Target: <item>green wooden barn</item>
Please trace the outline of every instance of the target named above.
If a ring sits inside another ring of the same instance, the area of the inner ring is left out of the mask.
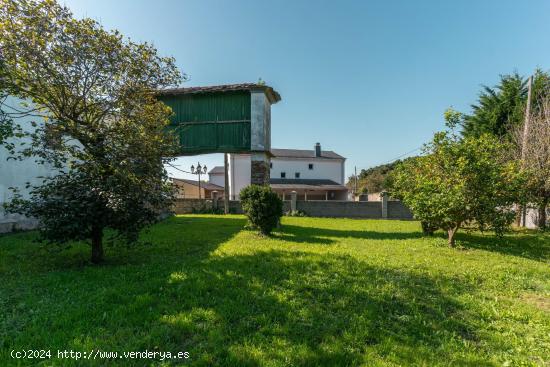
[[[181,149],[181,155],[191,155],[211,153],[250,153],[252,158],[251,183],[265,184],[269,179],[269,160],[271,145],[271,105],[280,101],[281,97],[272,87],[262,84],[244,83],[239,84],[169,89],[163,90],[158,93],[158,98],[173,109],[174,114],[171,119],[170,128],[174,130],[179,137]]]

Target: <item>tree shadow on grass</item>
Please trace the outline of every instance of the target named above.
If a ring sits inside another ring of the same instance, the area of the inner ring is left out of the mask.
[[[83,242],[71,243],[67,245],[50,245],[33,242],[38,237],[37,233],[29,232],[13,235],[9,238],[2,239],[7,243],[12,242],[19,244],[19,251],[6,251],[6,256],[11,257],[12,261],[23,264],[32,272],[48,272],[58,270],[73,270],[78,271],[88,267],[114,267],[124,265],[137,265],[160,261],[177,261],[181,257],[187,257],[202,258],[241,231],[246,222],[245,218],[234,216],[176,216],[168,218],[148,228],[144,229],[138,243],[128,246],[121,243],[110,244],[106,238],[104,245],[105,251],[105,259],[101,265],[95,266],[90,263],[90,246]],[[25,269],[17,268],[18,272]]]
[[[350,238],[368,240],[397,240],[421,238],[422,236],[421,232],[386,232],[372,231],[367,228],[364,230],[341,230],[313,227],[307,227],[284,224],[280,229],[273,233],[273,237],[279,240],[291,242],[317,244],[332,244],[341,241],[342,238]]]
[[[463,247],[470,249],[476,249],[500,253],[540,261],[546,261],[550,260],[550,234],[533,232],[517,234],[507,234],[500,238],[492,234],[468,233],[460,232],[456,234],[456,238]]]
[[[441,277],[434,278],[406,271],[394,270],[372,266],[348,256],[327,257],[299,252],[268,251],[246,256],[214,257],[205,262],[203,271],[191,274],[183,279],[170,281],[170,313],[161,317],[162,329],[172,343],[184,345],[195,358],[192,362],[199,364],[257,366],[275,362],[298,366],[307,365],[358,365],[362,363],[382,360],[399,364],[436,364],[446,359],[450,351],[468,344],[474,346],[481,342],[471,321],[478,316],[469,314],[455,299],[457,295],[472,291],[472,285],[456,279]],[[476,355],[478,351],[472,346],[457,363],[484,365],[484,360]]]
[[[165,361],[163,365],[216,365],[239,366],[280,365],[351,365],[385,363],[400,365],[435,365],[447,362],[452,354],[454,364],[486,365],[482,352],[497,342],[477,336],[475,325],[484,317],[466,309],[456,300],[463,294],[476,292],[476,286],[467,280],[371,265],[349,256],[332,256],[296,251],[271,251],[248,254],[213,253],[217,248],[241,230],[246,220],[240,217],[185,216],[172,218],[156,226],[145,237],[153,242],[153,247],[137,251],[108,253],[109,263],[105,266],[63,270],[58,268],[35,279],[32,274],[12,278],[2,291],[0,322],[0,348],[31,348],[119,351],[189,351],[191,358],[187,361]],[[329,237],[350,237],[349,232],[312,228],[287,226],[283,233],[314,242],[315,233]],[[83,361],[51,359],[51,366],[106,365],[107,360]],[[116,363],[130,366],[161,365],[159,361],[127,359]],[[356,238],[381,237],[352,230]],[[393,238],[391,232],[381,238]]]

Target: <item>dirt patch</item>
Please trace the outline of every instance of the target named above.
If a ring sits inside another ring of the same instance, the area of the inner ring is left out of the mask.
[[[536,307],[544,311],[549,312],[550,312],[550,296],[541,295],[529,293],[522,295],[521,299],[525,302],[535,306]]]

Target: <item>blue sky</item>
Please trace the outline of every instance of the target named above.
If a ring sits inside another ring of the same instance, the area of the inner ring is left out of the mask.
[[[312,149],[315,142],[346,157],[346,175],[351,175],[354,167],[365,168],[386,162],[413,150],[429,140],[434,132],[443,128],[442,112],[450,106],[465,112],[475,100],[481,84],[493,85],[501,74],[517,71],[526,76],[537,67],[550,70],[550,1],[545,0],[377,1],[340,1],[186,0],[182,1],[100,0],[65,0],[77,17],[88,16],[100,21],[107,28],[116,28],[134,40],[154,42],[161,54],[175,56],[178,65],[190,78],[187,86],[248,82],[254,82],[261,78],[280,92],[283,100],[272,108],[272,146],[278,148]],[[177,163],[183,170],[198,160],[210,167],[224,163],[221,154],[179,159]],[[176,177],[186,177],[183,173],[172,171]]]

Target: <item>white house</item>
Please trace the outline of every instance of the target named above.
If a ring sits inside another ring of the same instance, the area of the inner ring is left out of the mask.
[[[223,187],[225,186],[224,167],[222,166],[216,166],[208,172],[209,178],[209,183]]]
[[[332,151],[322,151],[321,146],[318,142],[312,150],[282,149],[271,149],[270,182],[272,189],[284,198],[288,199],[291,192],[296,190],[299,200],[347,200],[348,189],[345,185],[345,158]],[[250,184],[251,159],[250,154],[229,154],[229,165],[228,169],[229,183],[229,195],[231,200],[239,200],[239,191]],[[224,168],[219,166],[213,168],[209,173],[210,182],[220,186],[224,186]]]

